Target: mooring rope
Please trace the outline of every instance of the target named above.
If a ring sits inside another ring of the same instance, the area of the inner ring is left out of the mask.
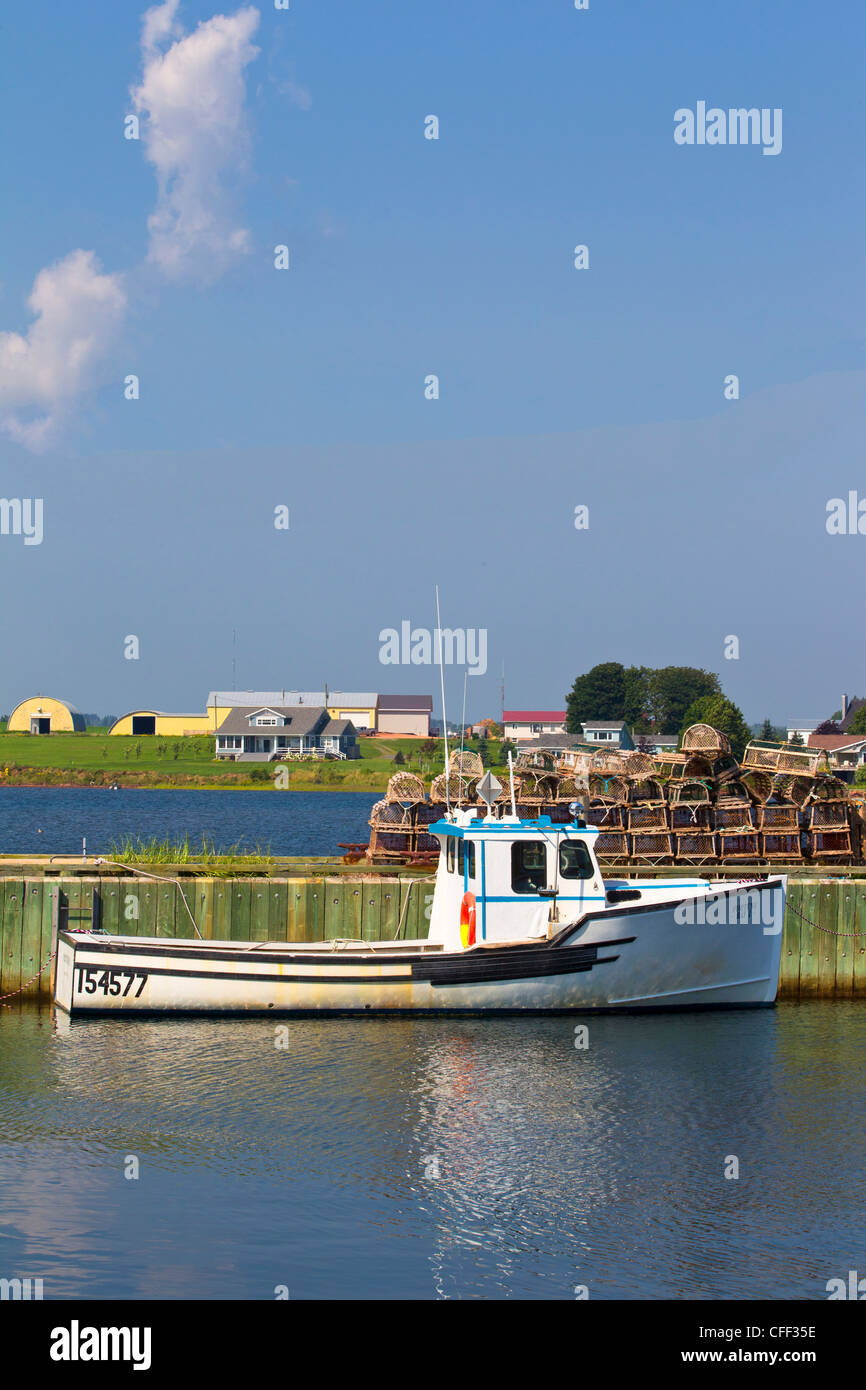
[[[180,895],[191,921],[196,935],[199,939],[203,939],[185,896],[182,885],[178,879],[167,878],[142,870],[131,864],[125,864],[119,861],[113,861],[100,857],[95,862],[99,864],[104,864],[128,870],[159,882],[172,883],[179,889]]]

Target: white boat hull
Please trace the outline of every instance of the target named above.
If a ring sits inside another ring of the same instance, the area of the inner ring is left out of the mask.
[[[657,898],[626,907],[605,907],[559,929],[551,939],[479,946],[454,953],[422,943],[317,943],[313,945],[109,937],[101,934],[64,932],[59,936],[55,980],[55,1002],[69,1013],[427,1013],[673,1009],[770,1005],[776,998],[781,947],[779,895],[784,902],[785,879],[777,878],[745,886],[708,885],[708,890],[661,902]],[[687,919],[698,901],[704,904],[695,921]],[[741,911],[747,898],[752,911]]]

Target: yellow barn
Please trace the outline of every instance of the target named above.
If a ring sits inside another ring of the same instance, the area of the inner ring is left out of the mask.
[[[84,717],[78,710],[66,701],[52,697],[37,696],[26,699],[17,705],[10,715],[7,726],[7,731],[37,734],[84,732],[86,728]]]
[[[139,710],[127,713],[116,721],[109,730],[110,735],[157,735],[178,737],[205,734],[213,734],[230,711],[214,707],[204,714],[170,714],[153,710]]]

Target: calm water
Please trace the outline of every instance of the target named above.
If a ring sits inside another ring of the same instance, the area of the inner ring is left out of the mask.
[[[276,855],[312,855],[339,854],[338,843],[366,843],[369,838],[369,814],[378,797],[367,793],[267,791],[183,791],[31,788],[0,788],[0,853],[80,853],[86,835],[88,854],[104,853],[127,836],[182,841],[187,834],[195,845],[204,837],[215,842],[218,848],[270,849]]]
[[[569,1020],[306,1020],[288,1023],[288,1049],[276,1050],[273,1021],[53,1021],[48,1010],[0,1010],[0,1277],[43,1277],[46,1297],[270,1299],[285,1284],[292,1298],[572,1298],[576,1285],[588,1285],[591,1298],[825,1298],[827,1279],[866,1268],[866,1104],[862,1082],[866,1010],[850,1003],[785,1005],[774,1011],[589,1020],[590,1049],[578,1052]],[[722,1178],[726,1154],[739,1157],[740,1179]],[[129,1154],[140,1160],[138,1181],[122,1176]]]

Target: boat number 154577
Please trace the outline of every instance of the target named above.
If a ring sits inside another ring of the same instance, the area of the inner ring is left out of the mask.
[[[128,996],[136,980],[141,981],[133,997],[137,998],[141,995],[148,976],[148,972],[122,968],[101,968],[97,966],[76,965],[75,970],[77,978],[76,987],[78,993],[93,994],[100,990],[105,996]]]

